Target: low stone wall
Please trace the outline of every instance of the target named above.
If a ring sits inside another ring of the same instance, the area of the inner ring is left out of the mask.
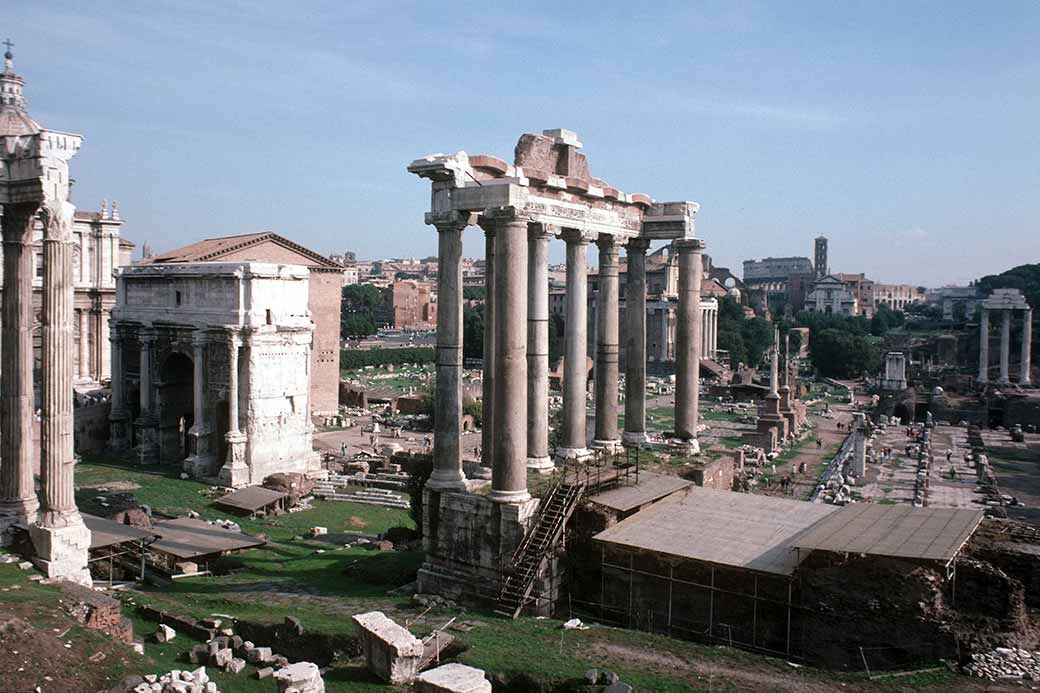
[[[76,407],[74,409],[74,445],[76,453],[98,453],[103,451],[108,444],[109,436],[109,424],[110,402],[106,401],[99,403]]]

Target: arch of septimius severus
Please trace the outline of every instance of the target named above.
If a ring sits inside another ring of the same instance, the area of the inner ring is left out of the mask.
[[[697,452],[698,388],[702,335],[700,291],[703,243],[694,236],[696,202],[656,202],[642,193],[627,194],[592,176],[576,134],[564,129],[520,136],[513,164],[487,155],[432,155],[412,162],[407,170],[432,182],[431,206],[425,221],[436,228],[439,238],[439,271],[435,407],[434,468],[427,487],[424,534],[427,559],[420,573],[420,591],[462,594],[484,582],[497,583],[501,566],[517,544],[538,508],[527,489],[527,470],[553,468],[548,442],[548,245],[559,237],[566,245],[566,308],[562,430],[556,454],[561,459],[588,458],[586,422],[587,250],[591,242],[599,248],[599,277],[594,376],[595,420],[592,446],[607,449],[646,442],[646,251],[653,240],[672,240],[680,258],[676,338],[675,440],[689,452]],[[462,386],[462,234],[469,226],[480,226],[486,237],[486,291],[484,357],[484,455],[491,465],[490,495],[469,493],[461,456]],[[627,254],[625,411],[623,432],[618,427],[619,250],[624,245]]]
[[[0,196],[3,248],[2,334],[0,352],[0,538],[16,523],[28,527],[38,563],[48,577],[68,579],[90,585],[87,563],[90,535],[74,503],[73,392],[75,342],[73,312],[72,231],[75,208],[69,201],[69,162],[83,142],[81,136],[41,128],[27,113],[22,92],[23,80],[13,71],[13,57],[8,46],[0,82]],[[44,227],[43,264],[41,423],[41,450],[35,450],[32,433],[34,412],[32,295],[34,270],[32,231],[38,219]],[[41,492],[38,500],[34,480],[35,461],[41,458]]]

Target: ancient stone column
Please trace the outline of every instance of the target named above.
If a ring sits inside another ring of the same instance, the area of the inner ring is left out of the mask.
[[[239,410],[240,384],[238,375],[239,365],[239,350],[242,345],[242,337],[236,332],[232,332],[228,338],[229,377],[228,382],[228,422],[229,429],[225,436],[227,444],[227,457],[218,477],[222,483],[232,487],[240,487],[249,484],[249,470],[245,460],[245,444],[248,437],[239,430]]]
[[[1002,310],[1001,338],[1000,365],[1000,383],[1005,384],[1010,383],[1009,376],[1010,339],[1011,317],[1011,310]]]
[[[485,239],[485,279],[482,386],[482,417],[480,470],[477,477],[484,479],[490,479],[492,475],[492,463],[494,451],[495,412],[494,405],[495,377],[496,373],[495,358],[495,231],[493,226],[484,225]]]
[[[495,323],[495,379],[494,402],[495,419],[492,485],[490,495],[492,501],[506,503],[520,503],[530,499],[527,487],[527,362],[526,357],[528,284],[527,280],[528,222],[511,208],[500,208],[484,212],[484,224],[494,226],[495,233],[495,313],[498,318]]]
[[[1023,331],[1021,343],[1020,370],[1020,376],[1019,383],[1028,385],[1031,381],[1031,353],[1032,331],[1032,308],[1024,310],[1023,323]]]
[[[988,383],[989,351],[989,311],[984,306],[981,310],[980,329],[979,364],[978,382],[983,383]]]
[[[548,249],[553,233],[544,225],[531,225],[528,238],[528,296],[527,351],[528,384],[527,397],[527,465],[530,470],[549,471],[555,467],[549,454],[548,439],[549,358]]]
[[[618,420],[619,288],[618,238],[602,233],[597,241],[599,252],[599,286],[597,298],[597,349],[595,367],[595,431],[593,447],[613,451],[619,447],[621,442],[618,431]]]
[[[562,236],[566,243],[566,301],[565,352],[563,394],[563,427],[561,440],[557,450],[557,457],[565,459],[579,458],[588,456],[586,422],[587,368],[587,254],[588,239],[579,231],[572,229],[564,229]]]
[[[91,378],[89,341],[89,311],[85,309],[79,311],[79,332],[80,334],[78,348],[79,357],[78,378],[86,380]]]
[[[110,422],[110,436],[109,445],[114,452],[123,452],[129,447],[129,412],[126,408],[125,395],[125,372],[123,362],[123,340],[120,327],[114,323],[110,326],[111,358],[111,405],[109,418]]]
[[[462,267],[462,235],[470,220],[470,215],[453,212],[427,215],[427,222],[436,226],[438,234],[438,293],[435,396],[435,422],[433,456],[433,470],[428,484],[431,489],[439,491],[463,491],[467,488],[462,466],[461,444],[463,395],[462,378],[463,354],[463,290]]]
[[[699,317],[703,242],[698,239],[687,239],[674,242],[679,254],[679,289],[677,315],[676,344],[675,434],[694,453],[700,452],[697,439],[697,426],[699,415],[700,322]]]
[[[156,337],[154,330],[150,329],[143,329],[139,332],[140,348],[140,365],[139,384],[140,414],[137,422],[138,434],[138,456],[140,464],[153,464],[158,462],[158,429],[156,412],[152,411],[152,351]]]
[[[639,238],[628,240],[626,254],[627,271],[626,284],[626,345],[625,418],[623,442],[628,445],[638,445],[646,442],[647,438],[645,429],[646,413],[646,278],[645,274],[646,252],[650,244],[650,240]]]
[[[33,477],[34,463],[33,424],[34,413],[32,329],[33,325],[32,288],[34,273],[34,258],[31,245],[33,220],[39,207],[38,203],[5,204],[2,217],[3,261],[2,328],[0,332],[0,435],[0,527],[15,521],[30,523],[35,520],[38,506]]]
[[[44,267],[42,312],[41,455],[41,511],[38,523],[32,526],[30,531],[39,564],[49,578],[62,578],[89,585],[88,556],[90,534],[77,509],[74,496],[73,393],[74,367],[74,347],[71,222],[73,211],[68,203],[44,207],[41,215],[44,221],[43,259]]]
[[[206,348],[209,340],[204,332],[196,330],[192,335],[193,357],[193,423],[189,431],[189,442],[191,450],[184,463],[184,471],[198,478],[211,476],[215,470],[209,468],[211,452],[209,443],[210,439],[209,421],[206,415]]]

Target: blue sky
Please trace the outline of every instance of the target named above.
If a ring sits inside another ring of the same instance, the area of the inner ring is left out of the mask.
[[[832,270],[865,273],[880,282],[957,283],[1040,258],[1040,4],[1031,0],[982,3],[934,2],[507,3],[491,2],[59,2],[8,0],[0,17],[0,33],[15,42],[16,70],[25,77],[30,113],[45,127],[82,133],[87,140],[73,164],[78,207],[96,209],[101,198],[119,199],[126,237],[160,251],[210,236],[272,229],[324,253],[354,248],[362,257],[433,255],[437,234],[422,223],[429,186],[404,171],[409,160],[434,152],[490,153],[509,160],[519,134],[563,126],[580,133],[593,174],[628,192],[645,192],[660,200],[689,199],[702,204],[697,229],[717,263],[739,271],[743,258],[811,253],[813,236],[830,236]],[[483,252],[478,230],[467,235],[466,254]]]

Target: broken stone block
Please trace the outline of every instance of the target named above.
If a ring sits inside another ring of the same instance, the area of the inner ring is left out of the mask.
[[[238,658],[232,658],[228,663],[226,667],[226,671],[235,674],[241,673],[245,668],[246,664],[245,660]]]
[[[200,664],[207,661],[210,655],[209,646],[205,644],[198,644],[193,646],[189,652],[189,661],[193,664]]]
[[[318,536],[327,535],[328,531],[327,527],[318,526],[314,526],[310,531],[311,536]]]
[[[617,681],[603,689],[603,693],[632,693],[634,688],[630,685],[620,681]]]
[[[484,671],[458,663],[449,663],[419,674],[416,680],[416,693],[492,693],[492,684],[486,679]]]
[[[237,650],[241,649],[244,643],[243,639],[240,636],[234,635],[231,638],[230,646],[233,650]]]
[[[289,631],[291,635],[299,637],[303,635],[304,629],[301,622],[297,618],[290,616],[286,616],[284,619],[284,625]]]
[[[272,677],[274,673],[274,669],[271,667],[265,667],[256,670],[256,675],[258,679],[264,679]]]
[[[353,616],[358,632],[359,640],[365,656],[367,668],[375,675],[391,683],[409,683],[415,678],[423,652],[422,641],[379,611],[374,611]]]
[[[256,664],[264,664],[270,662],[272,659],[272,650],[268,647],[254,647],[254,648],[246,652],[246,660],[251,663]]]
[[[158,642],[163,643],[168,642],[174,639],[176,635],[174,629],[164,624],[160,624],[155,634],[155,637]]]
[[[231,650],[227,649],[221,649],[210,656],[210,664],[213,666],[222,668],[226,667],[228,662],[233,658],[233,654]]]
[[[175,568],[179,570],[183,574],[196,574],[198,571],[198,566],[196,562],[186,561],[175,564]],[[204,623],[209,619],[204,619]],[[217,622],[219,625],[219,620]]]
[[[599,671],[596,669],[590,669],[585,672],[584,677],[585,682],[590,685],[597,685],[599,678]]]
[[[297,662],[275,672],[273,676],[278,688],[279,693],[324,693],[325,689],[324,683],[317,665],[309,662]]]

